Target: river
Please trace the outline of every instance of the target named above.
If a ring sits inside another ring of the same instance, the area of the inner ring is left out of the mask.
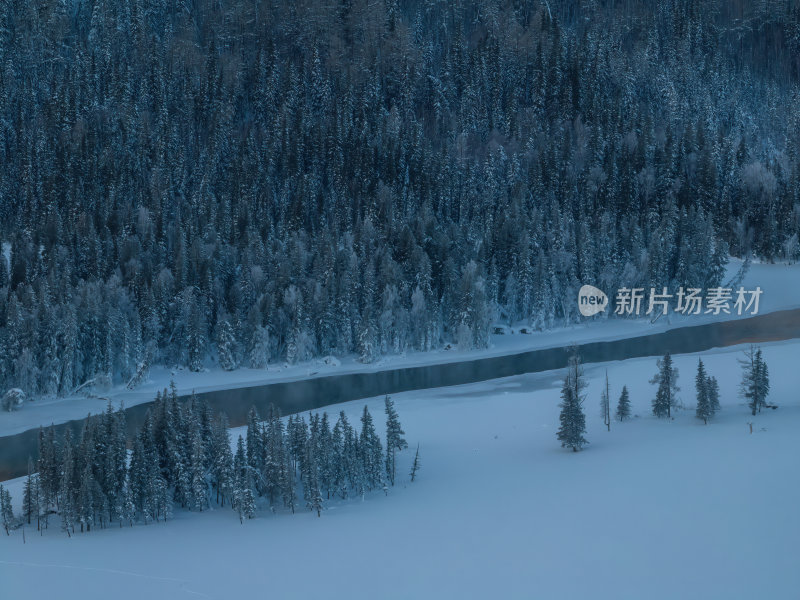
[[[409,391],[472,383],[527,373],[548,371],[565,367],[570,349],[566,347],[552,347],[499,356],[479,358],[456,362],[407,367],[370,372],[327,375],[300,380],[205,392],[196,395],[207,400],[214,411],[225,411],[232,426],[244,425],[252,405],[264,416],[271,402],[285,415],[320,408],[352,400]],[[609,341],[588,342],[576,345],[583,362],[592,363],[662,355],[668,351],[674,354],[700,352],[715,348],[748,343],[760,343],[800,338],[800,309],[791,309],[745,318],[676,328],[657,333]],[[27,473],[28,456],[36,458],[38,429],[32,429],[18,434],[0,437],[0,482]],[[129,434],[142,424],[151,403],[142,403],[126,409]],[[66,428],[72,428],[75,435],[79,435],[83,418],[56,425],[57,435],[61,436]]]

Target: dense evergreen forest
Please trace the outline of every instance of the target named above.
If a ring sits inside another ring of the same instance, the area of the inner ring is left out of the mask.
[[[0,260],[0,390],[18,386],[30,395],[69,393],[94,376],[135,383],[154,362],[199,370],[214,363],[228,369],[335,354],[357,354],[362,359],[454,342],[465,348],[486,346],[492,322],[525,322],[535,329],[578,319],[575,297],[581,282],[605,288],[718,284],[728,255],[795,261],[800,253],[800,7],[791,0],[536,1],[392,0],[193,0],[177,2],[132,0],[2,0],[0,7],[0,235],[7,260]]]
[[[388,395],[384,400],[386,419],[385,450],[367,405],[362,412],[360,431],[351,425],[343,410],[333,424],[327,413],[309,413],[307,425],[304,415],[290,416],[285,426],[276,407],[270,406],[268,418],[262,422],[254,407],[250,412],[245,436],[239,436],[233,452],[226,415],[212,413],[207,403],[194,397],[182,403],[172,385],[170,391],[159,392],[141,427],[136,432],[131,454],[126,447],[126,422],[124,410],[114,411],[110,404],[106,412],[85,418],[80,435],[75,440],[70,429],[58,440],[53,428],[39,429],[39,456],[35,463],[31,458],[22,501],[22,521],[15,518],[9,498],[0,485],[0,522],[8,535],[10,529],[26,523],[45,530],[54,514],[60,516],[61,529],[69,535],[97,528],[170,519],[176,506],[198,512],[214,506],[229,506],[237,512],[241,521],[254,517],[259,506],[275,511],[283,507],[294,513],[303,499],[305,506],[320,516],[326,502],[334,498],[363,497],[370,491],[382,488],[387,495],[397,478],[396,453],[408,447],[394,404]],[[410,475],[413,481],[419,468],[418,450]]]

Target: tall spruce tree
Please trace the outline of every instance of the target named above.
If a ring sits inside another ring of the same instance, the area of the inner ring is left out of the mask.
[[[23,490],[23,517],[27,525],[31,525],[33,520],[37,520],[37,529],[39,529],[38,519],[40,511],[40,488],[38,474],[34,472],[33,458],[29,457],[28,464],[28,471]]]
[[[658,371],[656,375],[651,379],[650,383],[658,386],[655,398],[652,403],[653,414],[657,417],[662,418],[671,418],[673,410],[677,407],[677,393],[680,389],[677,384],[678,376],[678,369],[674,368],[671,356],[668,351],[663,358],[657,361]]]
[[[743,370],[741,386],[742,395],[747,399],[749,407],[753,416],[760,412],[762,407],[766,406],[766,398],[770,389],[768,368],[764,360],[761,348],[752,345],[745,353],[745,359],[741,362]]]
[[[560,424],[557,434],[557,438],[561,443],[562,447],[570,448],[575,452],[579,451],[588,443],[584,436],[585,430],[585,417],[582,406],[584,400],[583,391],[585,384],[583,380],[583,372],[578,354],[574,352],[569,360],[567,370],[561,392],[561,410],[559,418]]]
[[[719,385],[717,379],[711,375],[707,381],[708,394],[709,400],[709,418],[711,418],[720,410],[719,391]]]
[[[251,471],[246,457],[245,444],[242,436],[238,436],[237,447],[234,459],[234,469],[235,475],[233,493],[233,507],[237,512],[242,523],[245,518],[250,519],[255,516],[256,505],[253,490]]]
[[[623,386],[621,394],[619,398],[616,413],[616,419],[621,422],[630,418],[631,408],[629,394],[627,386]]]
[[[419,448],[419,444],[416,450],[414,459],[413,461],[411,470],[409,474],[412,482],[414,482],[418,471],[419,471],[421,465],[420,463]]]
[[[227,417],[222,413],[214,422],[212,433],[211,460],[211,472],[212,484],[216,493],[216,502],[224,507],[226,498],[231,499],[234,485],[233,456],[230,445]]]
[[[711,409],[708,383],[708,379],[702,359],[699,359],[695,381],[697,406],[696,409],[696,417],[703,420],[706,425],[711,415]]]
[[[2,525],[7,535],[9,535],[14,522],[14,517],[10,492],[1,485],[0,486],[0,521],[2,521]]]
[[[373,420],[366,404],[361,418],[362,428],[359,440],[359,445],[367,488],[371,490],[382,487],[384,466],[383,463],[383,453],[381,441],[375,430]]]
[[[398,415],[394,407],[394,402],[388,394],[385,398],[386,426],[386,475],[393,486],[396,478],[396,452],[404,449],[408,447],[407,441],[403,437],[405,433],[401,426]]]
[[[605,375],[605,384],[603,389],[601,392],[601,401],[600,403],[602,416],[604,421],[604,425],[607,427],[607,431],[610,431],[611,418],[610,405],[610,389],[607,369]]]
[[[70,428],[66,430],[63,445],[59,490],[59,499],[58,503],[62,530],[66,532],[70,537],[73,532],[76,519],[77,505],[77,479],[75,473],[75,463],[74,450]]]

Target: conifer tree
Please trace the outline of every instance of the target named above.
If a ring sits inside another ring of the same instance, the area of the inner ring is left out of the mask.
[[[672,366],[673,364],[671,356],[668,351],[663,358],[657,361],[658,373],[651,379],[650,383],[658,386],[655,398],[652,403],[653,413],[656,417],[663,418],[671,418],[673,409],[677,406],[677,392],[681,389],[677,386],[678,370]]]
[[[760,348],[755,346],[751,346],[746,353],[746,359],[741,361],[743,372],[741,387],[742,395],[747,399],[749,407],[753,416],[760,412],[762,407],[766,406],[766,398],[770,389],[768,369]]]
[[[709,418],[713,417],[720,409],[719,394],[719,385],[715,377],[712,376],[708,378],[707,384],[709,403]]]
[[[366,491],[366,481],[361,449],[358,436],[354,427],[351,426],[343,412],[340,413],[340,419],[343,423],[343,455],[345,459],[348,486],[351,491],[357,495],[363,496]]]
[[[242,523],[244,518],[250,519],[255,516],[255,499],[253,491],[251,472],[247,461],[244,440],[240,435],[237,441],[237,449],[234,458],[234,465],[235,477],[233,495],[233,507],[237,512]]]
[[[74,529],[77,507],[77,479],[75,475],[75,467],[74,450],[72,442],[71,432],[68,428],[64,438],[63,447],[61,473],[59,489],[60,493],[59,506],[59,510],[61,518],[61,528],[70,536]]]
[[[284,454],[284,432],[279,410],[274,404],[270,404],[267,422],[263,430],[264,450],[264,476],[266,491],[269,498],[270,506],[274,506],[282,497],[284,484],[283,475],[286,461]]]
[[[287,452],[284,456],[283,468],[281,474],[281,492],[284,506],[290,509],[294,515],[297,502],[297,495],[295,485],[295,474],[291,459]]]
[[[696,413],[696,417],[703,420],[706,425],[711,415],[711,410],[708,385],[708,377],[706,373],[702,359],[699,359],[697,372],[695,382],[697,402]]]
[[[43,526],[46,527],[49,513],[56,505],[58,495],[60,466],[58,460],[54,428],[51,426],[45,429],[40,428],[38,438],[39,457],[37,461],[37,468],[39,479],[40,505],[40,512],[44,520]]]
[[[131,455],[128,480],[129,498],[134,510],[136,517],[146,524],[153,518],[149,511],[150,505],[147,497],[148,491],[148,473],[142,432],[140,432],[135,441]]]
[[[588,443],[584,437],[585,429],[585,417],[582,407],[584,399],[582,390],[585,386],[580,360],[576,352],[569,359],[567,373],[562,387],[561,398],[560,427],[557,433],[557,437],[563,447],[569,447],[575,452],[579,451],[582,447]]]
[[[236,341],[232,327],[227,317],[222,317],[218,323],[217,340],[218,361],[220,366],[223,370],[231,371],[237,368],[236,356]]]
[[[208,485],[206,477],[205,461],[203,441],[199,430],[195,429],[195,433],[192,437],[192,446],[190,464],[191,492],[191,501],[190,505],[194,510],[201,511],[208,505]]]
[[[630,417],[631,411],[629,393],[626,385],[623,388],[618,403],[616,411],[616,419],[621,422],[626,420]]]
[[[1,485],[0,486],[0,520],[2,521],[2,525],[7,535],[9,535],[14,522],[14,518],[12,506],[12,502],[10,492]]]
[[[601,393],[601,411],[603,419],[608,431],[610,431],[611,416],[610,407],[610,393],[608,375],[608,373],[606,369],[605,380],[605,385]]]
[[[213,427],[212,458],[211,472],[212,476],[212,483],[216,491],[216,502],[224,507],[226,498],[231,498],[234,484],[233,461],[233,455],[230,446],[227,417],[222,413],[216,420]]]
[[[418,444],[415,454],[415,456],[410,473],[410,477],[412,482],[414,481],[417,473],[420,467],[419,448]]]
[[[94,476],[91,469],[91,465],[87,463],[80,476],[80,483],[77,508],[77,519],[80,524],[80,530],[89,532],[95,521],[95,504],[98,499],[95,496],[96,489]]]
[[[381,487],[383,482],[383,454],[381,441],[375,431],[373,421],[366,404],[361,418],[362,428],[359,440],[359,446],[361,451],[363,470],[365,477],[367,488],[371,490]]]
[[[305,448],[307,441],[308,431],[305,419],[300,415],[290,419],[287,426],[289,452],[292,458],[292,462],[293,470],[296,472],[305,454]]]
[[[392,485],[394,485],[396,476],[396,452],[404,449],[408,447],[407,441],[403,437],[405,433],[400,424],[399,417],[394,407],[394,402],[388,394],[385,398],[386,426],[386,474]]]
[[[346,480],[344,449],[344,444],[343,427],[340,419],[338,418],[331,431],[330,449],[331,457],[331,469],[330,478],[331,494],[343,497],[343,484]]]
[[[265,491],[265,487],[262,475],[264,471],[265,455],[264,435],[260,421],[260,417],[255,407],[252,407],[248,414],[248,420],[246,434],[246,463],[255,486],[254,490],[258,495],[262,495]]]
[[[316,433],[318,429],[313,424],[317,419],[313,419],[309,441],[306,445],[306,454],[303,466],[303,478],[304,498],[309,509],[316,512],[320,517],[323,506],[322,492],[319,481],[319,465],[316,453],[317,447]]]
[[[40,489],[38,475],[34,471],[33,460],[29,456],[28,465],[28,471],[23,490],[23,517],[27,525],[31,525],[33,519],[38,519],[40,508]],[[37,529],[40,527],[37,521]]]
[[[257,369],[263,369],[267,368],[270,356],[270,343],[269,332],[267,328],[262,326],[257,326],[253,334],[252,345],[249,356],[250,368]]]

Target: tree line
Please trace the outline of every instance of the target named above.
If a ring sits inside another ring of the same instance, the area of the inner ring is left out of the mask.
[[[583,391],[587,385],[584,379],[583,370],[578,353],[574,351],[570,357],[562,387],[557,438],[563,447],[578,451],[589,443],[584,436],[586,429],[583,405],[586,397]],[[754,417],[764,408],[777,408],[767,402],[770,387],[768,369],[760,347],[750,346],[745,352],[745,357],[739,361],[742,369],[740,393]],[[657,418],[672,419],[676,410],[683,407],[677,395],[680,390],[678,383],[678,369],[674,367],[671,355],[668,351],[663,357],[657,360],[658,371],[650,381],[656,388],[656,393],[651,403],[652,413]],[[695,380],[696,404],[695,417],[707,424],[720,409],[719,385],[716,378],[708,374],[701,357],[698,362]],[[623,386],[615,412],[616,420],[622,422],[631,418],[631,401],[627,386]],[[606,372],[605,386],[601,392],[600,408],[607,430],[611,431],[611,413],[608,376]]]
[[[29,396],[70,394],[90,380],[137,385],[151,364],[232,368],[350,354],[368,362],[383,354],[428,349],[450,342],[465,348],[486,346],[494,322],[523,323],[535,331],[580,319],[573,298],[583,282],[607,289],[718,286],[729,254],[795,261],[800,253],[798,62],[800,11],[795,3],[664,0],[654,7],[651,2],[356,0],[337,2],[153,1],[83,2],[9,0],[0,3],[0,391],[19,387]]]
[[[396,454],[408,447],[392,398],[385,396],[386,433],[382,440],[366,405],[360,418],[360,428],[350,423],[343,410],[333,423],[327,412],[290,416],[285,423],[273,405],[263,421],[254,408],[250,411],[245,435],[232,446],[225,413],[213,414],[206,402],[195,397],[180,401],[174,387],[159,393],[128,450],[126,442],[126,419],[122,408],[85,418],[80,435],[74,440],[69,427],[58,441],[53,426],[39,429],[39,459],[29,461],[29,473],[24,483],[21,514],[15,519],[8,490],[0,489],[0,511],[6,531],[22,523],[46,530],[57,517],[62,531],[71,536],[77,531],[169,520],[176,508],[201,512],[213,506],[230,506],[242,521],[255,517],[258,509],[295,511],[304,506],[320,515],[326,503],[332,499],[362,496],[373,490],[387,491],[397,480]],[[409,476],[415,480],[420,464],[418,448]]]

